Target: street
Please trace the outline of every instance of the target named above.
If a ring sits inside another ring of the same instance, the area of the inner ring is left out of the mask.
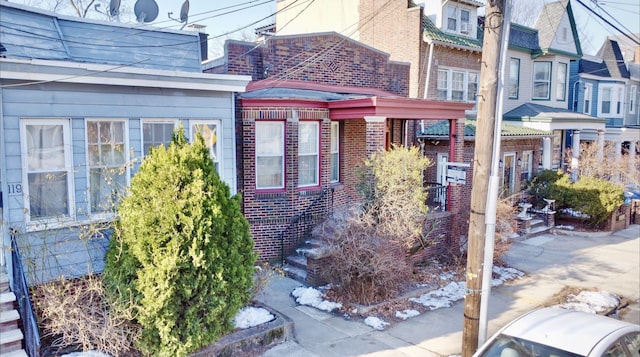
[[[489,306],[489,335],[517,316],[543,305],[566,287],[605,290],[628,299],[632,302],[622,319],[640,324],[638,304],[640,297],[640,226],[636,225],[615,234],[570,232],[566,234],[545,235],[515,243],[505,258],[509,265],[526,273],[525,277],[506,283],[492,290]],[[352,321],[305,306],[298,306],[289,295],[293,288],[301,284],[287,278],[280,278],[271,282],[261,301],[294,321],[294,338],[265,352],[262,357],[289,356],[295,357],[364,356],[378,357],[447,356],[461,352],[463,304],[460,300],[451,307],[432,311],[396,324],[382,331],[373,330],[359,321]]]

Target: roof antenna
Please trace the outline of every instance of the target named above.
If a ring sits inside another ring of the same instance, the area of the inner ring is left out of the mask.
[[[180,29],[181,31],[188,23],[189,2],[189,0],[185,0],[183,4],[182,5],[180,13],[180,18],[178,19],[172,17],[173,13],[174,12],[168,12],[168,17],[173,20],[184,24],[183,25]]]

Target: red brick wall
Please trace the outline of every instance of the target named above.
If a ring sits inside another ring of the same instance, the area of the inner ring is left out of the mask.
[[[427,99],[437,99],[437,85],[438,71],[440,67],[455,68],[467,69],[477,71],[479,72],[481,68],[480,63],[482,53],[469,51],[468,50],[456,49],[440,46],[434,46],[431,70],[428,90]],[[425,56],[428,56],[428,50],[425,48]]]
[[[253,43],[229,41],[225,44],[227,64],[205,71],[209,73],[225,73],[252,76],[253,81],[270,78],[286,80],[297,80],[336,85],[374,88],[388,91],[401,96],[407,96],[409,92],[410,65],[406,63],[390,62],[388,54],[371,48],[337,34],[308,34],[291,36],[273,36],[265,44],[258,47]]]

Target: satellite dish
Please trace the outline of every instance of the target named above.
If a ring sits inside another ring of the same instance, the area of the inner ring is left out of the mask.
[[[138,0],[134,6],[134,12],[136,16],[138,22],[145,22],[145,23],[154,21],[157,18],[159,10],[157,3],[153,0]]]
[[[188,22],[189,4],[189,0],[185,0],[181,8],[180,17],[180,22],[184,22],[185,24]]]
[[[111,0],[110,3],[109,10],[108,12],[111,17],[117,17],[119,14],[119,8],[121,4],[121,1],[119,0]]]

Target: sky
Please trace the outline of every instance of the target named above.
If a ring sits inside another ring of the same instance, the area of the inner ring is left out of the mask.
[[[253,29],[274,22],[275,4],[277,0],[190,0],[189,23],[195,23],[206,26],[206,31],[210,36],[210,55],[221,56],[224,40],[230,38],[248,40],[253,39]],[[595,15],[599,14],[624,32],[640,33],[640,1],[636,0],[570,0],[574,14],[584,54],[595,55],[607,36],[620,33]],[[173,17],[179,18],[180,10],[184,0],[155,0],[159,6],[159,15],[151,25],[163,28],[181,29],[182,24],[171,19],[166,15],[173,11]],[[538,13],[543,4],[556,0],[513,0],[515,12],[519,12],[521,19],[525,13]],[[121,22],[134,22],[132,14],[135,0],[122,0],[121,11],[130,15],[121,17]],[[45,8],[50,7],[56,0],[11,0],[9,1]],[[103,9],[108,6],[109,0],[96,0],[104,2]],[[298,0],[302,3],[321,0]],[[528,18],[532,25],[535,19]],[[587,10],[592,8],[596,14]],[[416,0],[417,4],[425,0]],[[100,16],[94,13],[92,17]]]

